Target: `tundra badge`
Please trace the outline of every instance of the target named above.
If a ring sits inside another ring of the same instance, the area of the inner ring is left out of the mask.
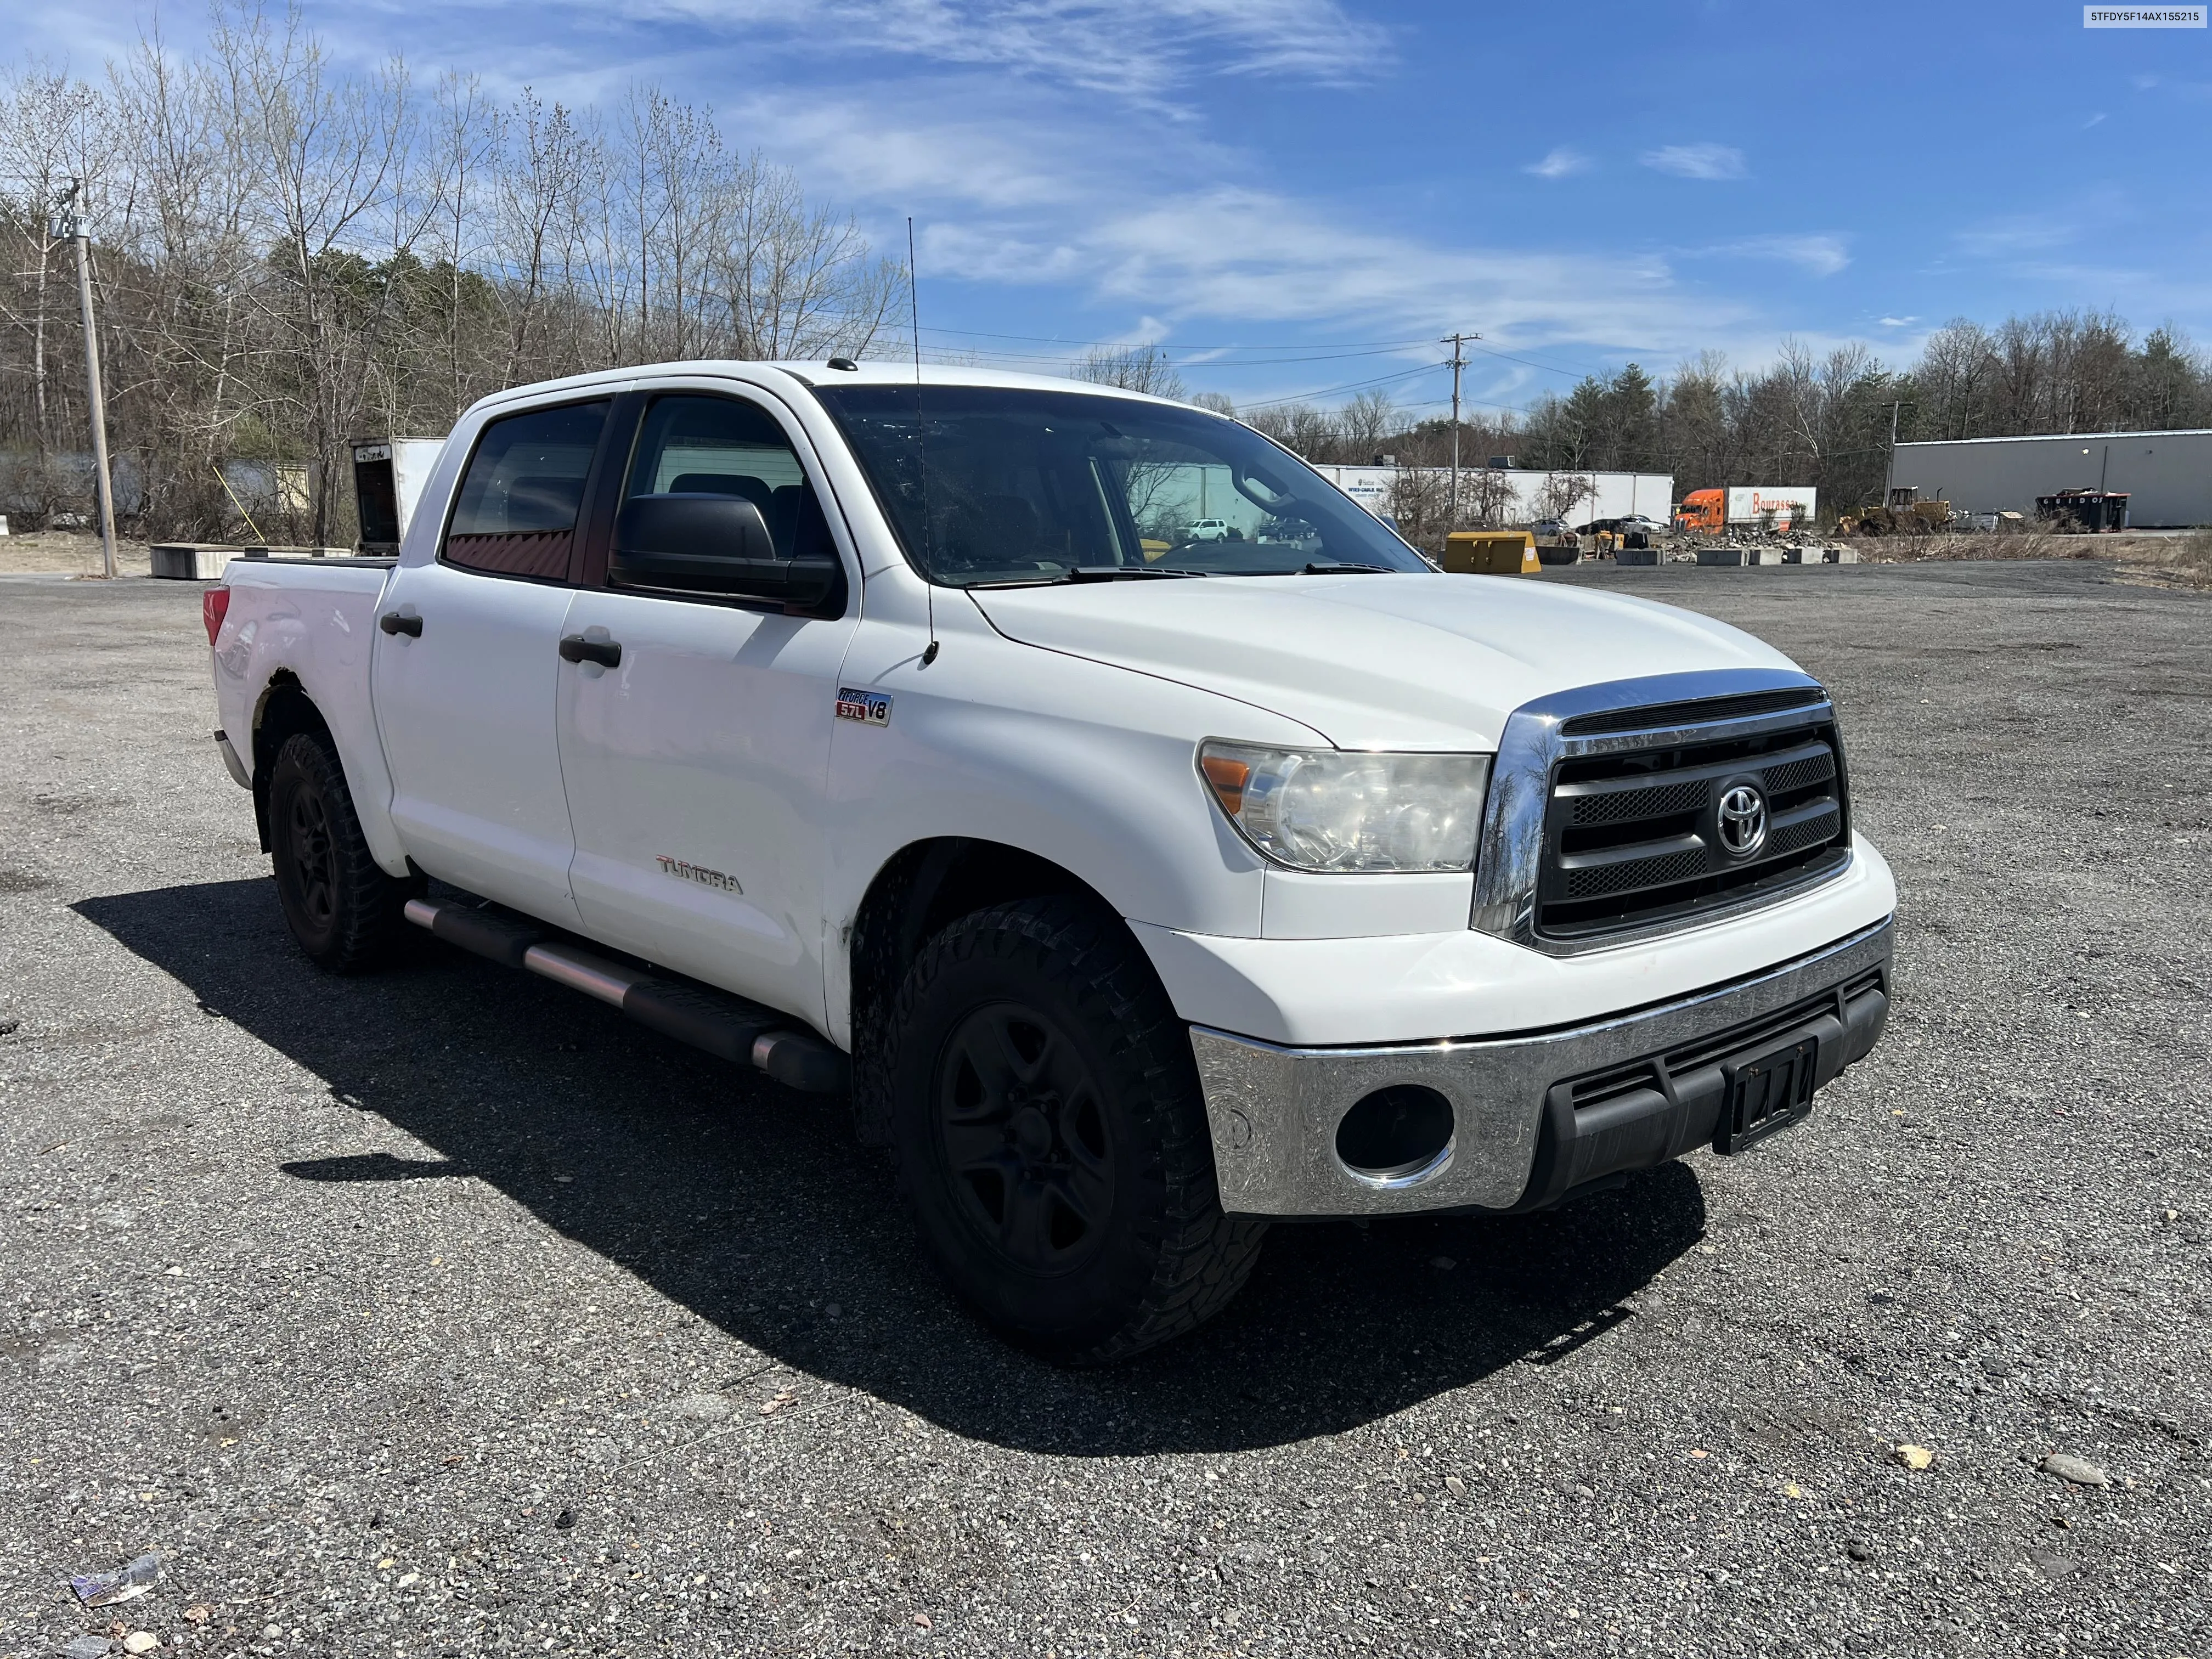
[[[665,874],[714,890],[741,895],[743,890],[737,878],[722,872],[665,855],[658,855],[656,861]]]
[[[893,701],[890,696],[862,690],[841,688],[836,696],[836,714],[837,718],[880,726],[888,725]]]

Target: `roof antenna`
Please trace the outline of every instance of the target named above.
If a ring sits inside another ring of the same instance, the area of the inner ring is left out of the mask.
[[[915,234],[913,216],[908,216],[909,304],[915,392],[915,439],[923,515],[924,561],[929,640],[920,662],[924,668],[935,662],[940,647],[934,630],[933,602],[934,586],[933,533],[922,405],[922,380],[919,331]]]

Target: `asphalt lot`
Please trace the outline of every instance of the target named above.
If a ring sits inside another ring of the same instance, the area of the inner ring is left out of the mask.
[[[2212,1370],[2206,1323],[2212,964],[2212,598],[2118,585],[2106,565],[2065,564],[1577,572],[1747,625],[1828,680],[1845,712],[1860,818],[1900,874],[1900,999],[1884,1047],[1822,1097],[1811,1122],[1734,1162],[1703,1154],[1553,1217],[1279,1227],[1248,1293],[1198,1338],[1109,1374],[1060,1374],[1003,1349],[961,1317],[918,1260],[881,1158],[854,1146],[838,1109],[717,1066],[550,984],[428,948],[416,965],[359,981],[322,978],[289,945],[244,796],[216,762],[197,591],[186,584],[0,582],[0,1655],[46,1655],[112,1618],[198,1653],[713,1655],[907,1651],[1030,1656],[1535,1652],[2212,1655]],[[57,1583],[155,1550],[168,1559],[151,1595],[90,1616]],[[2035,1467],[2059,1449],[2109,1471],[2109,1489],[2072,1487]]]

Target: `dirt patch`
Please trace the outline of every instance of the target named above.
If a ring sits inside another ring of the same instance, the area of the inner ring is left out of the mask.
[[[2122,557],[2121,579],[2141,585],[2212,591],[2212,530],[2201,529],[2186,537],[2139,539],[2138,544]]]
[[[2148,586],[2212,591],[2212,530],[2200,530],[2185,536],[2113,535],[2063,535],[2046,532],[1856,538],[1851,542],[1863,562],[1905,563],[1929,562],[2075,559],[2114,561],[2121,580]]]
[[[97,576],[103,572],[102,543],[97,533],[51,530],[0,536],[0,574],[58,574]],[[147,544],[118,538],[117,547],[118,575],[148,575],[151,567]]]

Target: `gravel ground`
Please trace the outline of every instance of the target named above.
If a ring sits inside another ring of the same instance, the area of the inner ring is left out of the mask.
[[[696,1058],[550,984],[450,954],[360,981],[319,977],[288,945],[244,798],[217,765],[194,588],[15,580],[0,586],[9,743],[0,757],[0,1655],[46,1655],[109,1620],[197,1653],[712,1655],[905,1651],[1042,1656],[1395,1652],[2210,1654],[2206,1099],[2212,599],[2115,584],[2107,566],[2069,563],[1572,573],[1565,578],[1670,598],[1753,628],[1830,681],[1846,713],[1861,816],[1901,876],[1900,1000],[1883,1047],[1823,1096],[1811,1121],[1735,1162],[1699,1155],[1553,1217],[1279,1227],[1248,1293],[1198,1338],[1109,1374],[1061,1375],[1006,1351],[963,1319],[918,1260],[884,1168],[825,1106]],[[151,1595],[87,1615],[57,1582],[154,1550],[167,1562]],[[2038,1467],[2054,1450],[2099,1465],[2109,1486],[2070,1486]]]

